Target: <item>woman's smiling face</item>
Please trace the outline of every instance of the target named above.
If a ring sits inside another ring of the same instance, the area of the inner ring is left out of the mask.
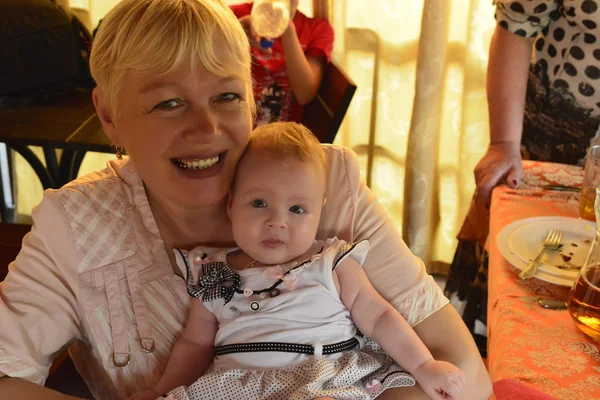
[[[125,147],[151,196],[162,198],[181,207],[199,207],[218,203],[225,198],[233,177],[237,163],[247,144],[252,127],[252,116],[247,83],[238,77],[223,77],[210,73],[198,62],[193,69],[190,62],[181,62],[165,75],[148,77],[132,72],[127,73],[120,95],[120,105],[116,118],[104,117],[105,127],[114,144]]]

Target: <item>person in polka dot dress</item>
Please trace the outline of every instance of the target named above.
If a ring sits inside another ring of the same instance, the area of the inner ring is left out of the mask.
[[[184,400],[277,399],[374,399],[389,388],[414,385],[416,380],[431,399],[459,399],[465,378],[460,369],[447,362],[434,360],[430,352],[402,316],[375,291],[361,267],[370,246],[367,241],[350,244],[336,238],[315,242],[322,207],[324,203],[326,160],[322,146],[306,127],[292,122],[279,122],[257,127],[239,164],[228,205],[235,240],[239,248],[229,249],[196,248],[190,252],[175,249],[178,265],[187,273],[187,293],[195,297],[185,329],[174,348],[166,370],[154,388],[134,395],[132,399],[154,399],[167,392],[164,397]]]
[[[474,170],[479,195],[488,203],[492,188],[504,180],[512,187],[517,187],[520,176],[521,158],[571,164],[580,164],[600,123],[600,0],[495,0],[497,27],[491,42],[487,81],[490,118],[490,145],[487,152]]]
[[[476,215],[478,221],[489,221],[489,207],[492,189],[499,184],[505,183],[514,188],[518,186],[522,169],[522,159],[526,159],[571,164],[582,164],[591,140],[600,145],[600,137],[594,138],[600,123],[600,0],[495,0],[497,25],[490,46],[487,81],[490,133],[490,143],[487,151],[474,170],[477,192],[468,215]],[[469,222],[475,220],[467,218],[458,235],[459,240],[444,293],[450,298],[455,291],[461,299],[468,299],[463,317],[472,330],[476,319],[484,321],[487,308],[487,255],[481,243],[486,239],[472,236]]]

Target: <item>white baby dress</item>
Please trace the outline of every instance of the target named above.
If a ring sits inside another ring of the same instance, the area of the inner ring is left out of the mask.
[[[168,395],[171,399],[200,400],[263,399],[268,400],[306,400],[324,396],[340,399],[374,399],[388,388],[415,385],[415,380],[382,351],[376,343],[360,335],[334,284],[332,271],[340,261],[349,256],[362,265],[369,248],[367,240],[352,245],[337,239],[315,242],[304,262],[266,268],[257,267],[235,272],[226,263],[227,254],[239,249],[218,250],[202,248],[203,259],[201,263],[190,260],[187,251],[175,250],[178,265],[188,274],[188,292],[199,299],[217,318],[220,326],[214,343],[218,353],[211,367],[192,386],[175,388]],[[287,351],[257,351],[235,352],[236,346],[249,343],[256,346],[271,346],[275,344],[301,344],[310,346],[312,354],[296,353],[286,345]],[[327,354],[331,344],[341,345],[356,341],[360,344],[348,350]],[[218,285],[225,280],[236,284]]]

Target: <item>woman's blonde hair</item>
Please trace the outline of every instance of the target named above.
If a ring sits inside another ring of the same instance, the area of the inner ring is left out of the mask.
[[[247,83],[248,101],[254,114],[254,102],[252,86],[250,48],[247,37],[237,18],[223,0],[123,0],[110,11],[101,23],[93,43],[90,61],[91,72],[100,90],[102,98],[107,104],[109,112],[116,115],[119,109],[119,96],[126,73],[130,70],[143,74],[158,75],[166,73],[185,59],[190,59],[192,69],[198,60],[206,70],[218,76],[239,78]],[[217,50],[227,56],[217,56]]]
[[[246,151],[248,152],[255,148],[268,151],[269,155],[277,159],[284,159],[289,157],[293,157],[305,162],[311,162],[327,171],[327,162],[324,150],[321,144],[311,131],[303,125],[292,122],[275,122],[257,127],[252,133]]]

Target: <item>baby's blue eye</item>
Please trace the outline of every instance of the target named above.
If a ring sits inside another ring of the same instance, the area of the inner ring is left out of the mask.
[[[299,214],[303,214],[305,211],[301,206],[295,205],[289,209],[292,213]]]
[[[252,206],[256,208],[263,208],[267,206],[266,202],[264,200],[258,199],[257,200],[253,200],[251,203]]]

